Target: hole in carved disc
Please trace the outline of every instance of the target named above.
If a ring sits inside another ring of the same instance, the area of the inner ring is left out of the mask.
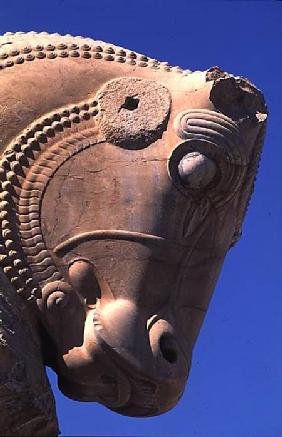
[[[177,360],[177,352],[175,342],[171,334],[167,333],[161,336],[160,341],[160,350],[164,359],[170,363],[174,364]]]
[[[125,101],[121,107],[121,109],[125,109],[131,111],[132,111],[138,108],[139,103],[139,99],[137,97],[131,96],[127,96],[129,97],[126,97]]]

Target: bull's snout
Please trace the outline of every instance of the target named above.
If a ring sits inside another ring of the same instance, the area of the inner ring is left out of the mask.
[[[95,400],[122,414],[137,416],[147,416],[160,414],[170,409],[177,403],[183,392],[190,367],[190,355],[182,352],[187,349],[181,342],[183,337],[179,331],[177,320],[169,301],[159,301],[157,291],[152,289],[153,307],[146,305],[146,300],[142,298],[142,289],[138,292],[124,297],[112,291],[107,281],[103,279],[93,264],[85,259],[78,259],[70,264],[68,273],[71,287],[80,298],[82,314],[85,314],[82,343],[76,347],[69,347],[64,356],[63,375],[61,379],[61,390],[71,398],[87,401]],[[148,283],[146,292],[148,296]]]
[[[181,370],[179,366],[182,362],[182,352],[180,348],[172,325],[168,322],[155,315],[147,319],[146,315],[142,315],[135,304],[129,300],[119,299],[106,305],[94,313],[94,324],[98,337],[130,362],[135,368],[144,373],[153,377],[160,378],[163,376],[173,375]]]
[[[103,305],[94,312],[93,320],[95,336],[100,347],[107,353],[109,357],[128,377],[131,387],[131,396],[127,404],[118,410],[123,413],[130,415],[131,408],[136,416],[136,407],[139,406],[140,415],[148,415],[159,414],[173,407],[179,399],[183,391],[189,369],[189,361],[184,355],[177,339],[177,334],[171,323],[157,315],[147,317],[133,302],[123,299],[118,299]],[[146,406],[148,390],[150,393],[150,405]]]

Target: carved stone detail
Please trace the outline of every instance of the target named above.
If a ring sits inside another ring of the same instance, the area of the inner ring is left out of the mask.
[[[170,109],[171,99],[170,94],[167,88],[155,82],[137,78],[122,78],[108,82],[101,90],[97,97],[100,109],[99,122],[99,127],[107,140],[116,144],[123,144],[133,148],[138,147],[144,147],[161,137],[167,123]]]
[[[94,41],[88,39],[90,45],[83,43],[86,39],[79,37],[71,37],[73,41],[77,39],[80,44],[73,42],[67,44],[61,43],[57,45],[49,44],[45,45],[28,46],[23,48],[19,51],[15,50],[8,52],[0,51],[0,59],[5,60],[5,62],[0,63],[0,70],[9,67],[13,67],[17,64],[22,64],[26,61],[32,61],[46,58],[50,59],[74,57],[73,58],[93,59],[109,61],[114,61],[120,63],[127,63],[130,65],[136,65],[142,67],[148,67],[155,70],[162,69],[168,72],[173,72],[183,74],[189,74],[191,71],[183,70],[179,67],[174,67],[165,62],[161,62],[138,53],[117,47],[105,45],[105,42],[100,45],[96,45]],[[8,32],[2,36],[11,38],[26,34],[20,32],[14,33]],[[49,37],[49,34],[43,32],[38,34],[30,32],[29,35],[34,36],[40,35]],[[61,35],[53,34],[56,37],[61,37]],[[66,34],[66,37],[71,36]]]
[[[35,263],[42,263],[41,266],[35,266],[36,276],[40,276],[40,270],[46,276],[60,278],[59,274],[51,267],[52,263],[41,236],[40,227],[40,195],[52,174],[57,168],[59,163],[70,157],[70,153],[76,153],[81,149],[90,145],[86,138],[94,134],[91,130],[76,138],[71,139],[61,145],[56,143],[52,149],[41,158],[41,155],[48,146],[51,140],[61,133],[75,125],[89,120],[98,114],[97,101],[92,99],[79,105],[62,109],[39,120],[27,129],[26,133],[21,134],[5,151],[5,155],[0,162],[1,174],[0,186],[2,186],[1,197],[2,201],[0,205],[2,218],[1,226],[3,243],[1,257],[5,272],[20,294],[24,294],[28,298],[35,298],[40,296],[40,292],[33,278],[29,268]],[[40,162],[28,174],[31,164],[40,157]],[[23,249],[27,257],[25,263],[22,251]]]
[[[4,291],[0,291],[0,309],[6,317],[0,324],[0,334],[14,325],[18,334],[30,314],[29,336],[25,335],[27,348],[35,357],[34,378],[29,372],[25,382],[32,392],[41,385],[48,401],[49,414],[42,413],[42,399],[36,407],[30,397],[34,420],[25,411],[17,429],[10,419],[7,432],[13,427],[12,435],[28,432],[38,435],[58,432],[52,401],[44,378],[43,363],[57,371],[59,387],[64,394],[76,400],[96,401],[121,414],[139,416],[159,415],[174,406],[182,395],[191,364],[192,351],[226,253],[240,236],[242,223],[254,184],[265,128],[267,112],[262,94],[246,79],[235,77],[214,67],[206,72],[185,71],[128,50],[86,38],[32,33],[8,33],[1,37],[0,70],[3,85],[0,90],[0,103],[7,111],[1,115],[0,132],[1,156],[0,167],[0,260],[4,274],[2,280]],[[19,301],[27,313],[16,312],[15,323],[10,321],[5,300],[6,294],[16,307]],[[21,355],[20,346],[14,347],[14,337],[7,335],[0,353],[12,350]],[[0,379],[0,395],[10,396]],[[21,81],[16,75],[21,64]],[[23,352],[24,367],[28,360]]]

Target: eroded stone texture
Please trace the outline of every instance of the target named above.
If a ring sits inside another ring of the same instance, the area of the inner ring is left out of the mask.
[[[42,359],[42,353],[36,320],[25,303],[10,284],[0,270],[0,399],[0,435],[16,436],[21,435],[29,436],[34,435],[58,435],[58,426],[55,414],[55,404],[44,369]]]
[[[2,280],[1,308],[4,315],[1,321],[2,345],[0,361],[3,376],[14,366],[33,369],[19,374],[19,384],[0,384],[4,391],[3,410],[11,401],[19,413],[15,421],[5,421],[1,428],[16,434],[30,433],[27,423],[35,424],[37,435],[57,434],[57,427],[52,400],[42,366],[49,365],[57,372],[60,391],[75,400],[96,401],[121,414],[137,416],[157,415],[171,409],[182,395],[190,368],[192,351],[226,253],[240,236],[242,222],[253,187],[265,129],[266,109],[262,94],[246,79],[235,77],[215,67],[205,72],[191,73],[121,48],[79,37],[29,33],[18,33],[1,36],[0,143],[3,156],[0,165],[1,262],[6,279]],[[48,407],[42,412],[43,396]],[[16,332],[8,336],[6,327]]]

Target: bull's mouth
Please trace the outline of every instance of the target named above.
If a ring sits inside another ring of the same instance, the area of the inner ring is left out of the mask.
[[[85,402],[98,402],[114,410],[121,408],[128,403],[128,401],[131,395],[131,387],[127,377],[121,370],[111,363],[110,367],[110,371],[105,371],[93,370],[94,382],[89,377],[87,383],[83,383],[75,378],[59,374],[58,383],[60,389],[64,395],[74,400]]]
[[[182,386],[181,390],[175,390],[175,381],[158,381],[153,379],[149,379],[147,376],[130,365],[114,350],[103,340],[99,342],[102,349],[111,361],[111,362],[121,373],[126,376],[130,389],[130,395],[127,401],[123,405],[115,406],[105,405],[116,412],[123,415],[137,417],[146,417],[159,415],[166,412],[175,406],[181,397],[184,389],[184,383]]]
[[[60,389],[64,395],[74,400],[85,402],[98,402],[117,413],[128,416],[137,417],[148,417],[162,414],[174,407],[182,396],[183,390],[179,390],[176,394],[173,386],[173,382],[165,387],[166,384],[148,379],[127,365],[106,343],[102,342],[100,345],[102,350],[108,358],[108,366],[107,373],[93,369],[93,374],[95,374],[95,380],[87,383],[81,383],[68,376],[59,374],[58,383]],[[171,389],[174,393],[173,396],[168,395]]]
[[[64,241],[56,246],[54,249],[54,253],[59,256],[63,256],[67,252],[73,249],[79,245],[85,242],[93,240],[122,240],[142,243],[148,245],[160,247],[186,246],[183,240],[170,240],[163,237],[152,234],[147,233],[123,230],[96,230],[92,231],[81,233]]]
[[[102,375],[102,382],[95,385],[80,384],[63,376],[59,376],[58,381],[59,388],[64,395],[74,400],[82,402],[98,402],[104,405],[108,408],[120,414],[135,417],[147,417],[162,414],[175,406],[182,394],[182,392],[174,399],[164,405],[160,404],[157,399],[158,386],[153,382],[146,380],[134,378],[129,375],[125,378],[120,376],[116,379],[111,375]]]

